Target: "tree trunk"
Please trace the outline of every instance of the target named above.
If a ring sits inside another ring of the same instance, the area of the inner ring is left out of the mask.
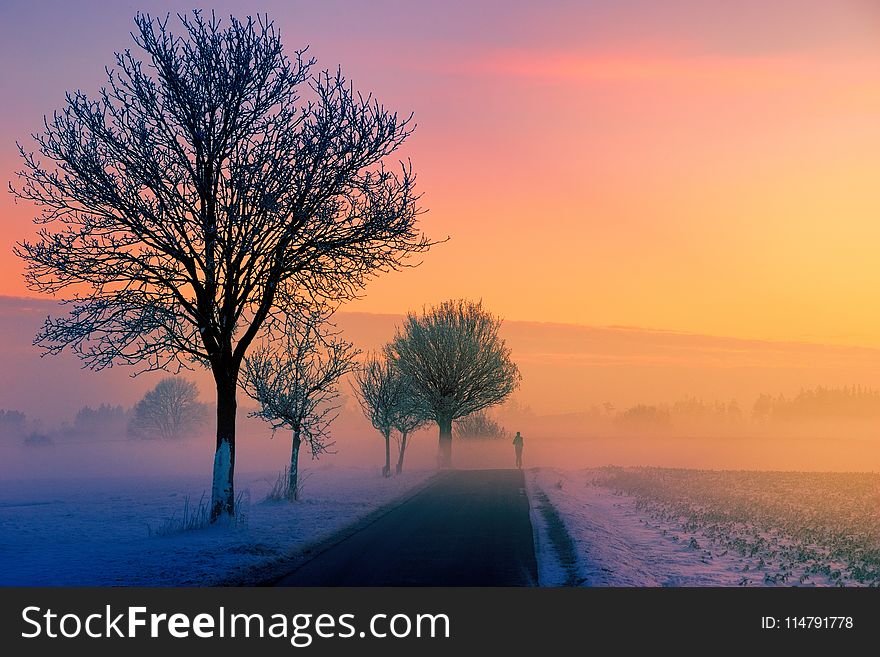
[[[291,458],[289,474],[288,491],[288,499],[293,500],[298,500],[298,459],[301,442],[300,432],[298,429],[293,431],[293,436]]]
[[[438,420],[439,428],[438,466],[441,468],[452,468],[452,418],[442,418]]]
[[[396,475],[402,474],[405,451],[407,444],[408,433],[403,432],[399,451],[399,455],[398,460],[396,466]]]
[[[385,443],[385,464],[382,471],[383,477],[389,477],[391,473],[390,462],[390,432],[384,435]]]
[[[237,381],[233,374],[223,372],[215,373],[217,397],[216,449],[214,459],[211,511],[211,521],[214,522],[224,515],[231,517],[235,515],[234,469],[235,457],[235,431],[237,403],[236,398]]]

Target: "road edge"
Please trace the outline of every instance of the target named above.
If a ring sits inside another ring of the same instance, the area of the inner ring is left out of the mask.
[[[321,554],[377,521],[431,486],[442,476],[443,472],[436,472],[400,495],[344,527],[291,550],[285,554],[266,562],[248,567],[244,572],[222,578],[216,585],[226,587],[267,587],[276,586],[282,579]]]
[[[538,574],[538,587],[567,587],[588,586],[581,570],[576,547],[563,519],[546,494],[532,477],[525,477],[526,490],[529,501],[529,510],[533,532],[534,548]],[[541,468],[531,468],[528,472],[533,475]],[[554,562],[549,564],[544,560],[550,555]]]

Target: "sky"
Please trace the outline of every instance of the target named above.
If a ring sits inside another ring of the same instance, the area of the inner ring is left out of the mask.
[[[451,238],[426,254],[420,267],[377,278],[347,310],[395,314],[453,297],[479,298],[504,318],[523,321],[643,327],[738,338],[880,347],[878,246],[880,242],[880,6],[871,0],[666,0],[418,3],[386,0],[368,2],[247,2],[247,12],[267,12],[279,25],[288,50],[308,46],[322,68],[340,65],[359,90],[372,92],[391,109],[414,114],[419,127],[402,154],[412,158],[426,210],[422,227],[434,239]],[[113,2],[55,2],[4,0],[0,34],[0,180],[13,182],[18,165],[15,143],[40,127],[42,116],[60,107],[67,90],[97,91],[114,52],[131,46],[131,18],[138,9],[161,15],[199,5],[241,15],[241,3]],[[28,296],[11,245],[33,233],[34,208],[16,203],[5,190],[0,195],[0,295]]]
[[[694,397],[710,403],[735,401],[749,418],[758,394],[794,396],[806,388],[856,386],[876,389],[880,360],[880,349],[730,338],[645,329],[598,327],[506,320],[500,330],[522,375],[522,384],[514,395],[515,404],[528,407],[542,423],[550,422],[550,416],[582,413],[610,402],[619,411],[640,403],[667,404]],[[167,373],[153,372],[132,378],[133,367],[115,367],[95,372],[83,369],[80,361],[71,352],[44,358],[29,343],[46,316],[61,311],[52,301],[0,297],[0,361],[4,365],[0,382],[0,408],[20,410],[33,419],[39,418],[48,430],[72,419],[81,407],[119,404],[129,408]],[[393,335],[404,316],[395,314],[340,312],[334,321],[343,336],[365,352],[379,350]],[[199,368],[181,374],[197,383],[204,401],[213,401],[213,382],[209,371]],[[255,404],[244,395],[240,395],[241,419]],[[341,385],[343,395],[352,395],[348,382]],[[353,414],[360,415],[352,400]]]
[[[880,471],[880,454],[875,421],[856,418],[811,419],[808,426],[755,422],[750,414],[758,393],[796,395],[801,389],[819,386],[876,386],[876,374],[880,369],[880,349],[738,339],[641,329],[605,328],[508,320],[501,330],[524,377],[513,406],[490,410],[511,433],[518,430],[526,436],[527,465],[572,468],[612,464],[672,467],[864,471]],[[18,438],[0,434],[0,482],[9,479],[142,475],[198,474],[208,480],[214,449],[210,424],[179,445],[160,441],[136,441],[104,431],[83,435],[66,430],[82,406],[121,405],[128,409],[165,375],[157,372],[131,378],[131,368],[117,367],[99,372],[85,371],[72,353],[42,359],[28,343],[44,316],[57,311],[50,301],[0,298],[0,363],[0,407],[25,412],[30,430],[48,433],[56,442],[54,449],[27,448]],[[701,421],[676,415],[672,434],[641,426],[638,435],[621,434],[614,423],[595,415],[592,407],[610,405],[615,413],[639,403],[670,404],[694,396],[708,403],[737,401],[745,423],[729,423],[716,416]],[[368,424],[353,399],[348,381],[341,384],[342,407],[331,428],[335,452],[316,463],[303,455],[302,467],[379,466],[384,458],[383,440]],[[266,423],[247,417],[255,402],[239,395],[237,467],[238,472],[275,472],[290,459],[289,431],[273,433]],[[388,340],[402,316],[371,313],[340,313],[336,321],[344,336],[365,350],[375,349]],[[513,454],[507,439],[478,447],[460,439],[454,448],[456,466],[509,467]],[[407,463],[414,468],[432,468],[436,462],[437,429],[435,425],[416,435],[407,449]],[[211,375],[205,369],[183,373],[199,387],[202,401],[213,402]]]

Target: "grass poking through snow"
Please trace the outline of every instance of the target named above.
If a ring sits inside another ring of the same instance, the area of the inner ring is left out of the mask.
[[[171,516],[161,521],[155,528],[148,525],[148,532],[150,536],[168,536],[185,532],[205,529],[220,524],[237,527],[244,525],[247,521],[247,507],[249,503],[249,491],[243,491],[236,494],[235,505],[236,514],[233,518],[217,523],[212,523],[210,515],[210,500],[204,492],[201,496],[197,505],[192,505],[189,494],[184,499],[184,505],[181,514],[175,513]]]

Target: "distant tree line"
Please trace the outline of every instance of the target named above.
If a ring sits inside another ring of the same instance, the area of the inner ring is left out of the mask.
[[[198,399],[198,389],[195,383],[180,377],[165,377],[131,408],[103,403],[95,407],[88,405],[81,407],[76,413],[72,422],[65,422],[55,429],[49,430],[43,429],[40,420],[29,420],[23,411],[0,409],[0,439],[7,443],[18,442],[28,446],[49,446],[63,442],[74,442],[79,443],[123,439],[127,437],[137,439],[163,439],[171,441],[183,440],[205,430],[209,416],[209,407]]]
[[[753,406],[753,418],[759,421],[789,421],[831,419],[862,419],[871,420],[880,418],[880,391],[865,387],[853,385],[840,387],[819,387],[802,390],[792,398],[783,395],[773,396],[766,394],[760,395]]]
[[[686,397],[671,403],[638,403],[618,408],[612,403],[593,404],[588,409],[565,414],[529,417],[519,412],[516,416],[521,424],[534,426],[555,434],[576,432],[580,435],[688,435],[696,436],[741,435],[771,431],[770,436],[793,430],[798,435],[808,430],[814,433],[843,428],[842,422],[847,422],[846,430],[858,430],[862,424],[867,431],[880,417],[880,391],[864,386],[853,385],[832,387],[820,386],[802,390],[794,395],[760,394],[751,407],[743,408],[737,400],[721,401],[708,401],[695,396]]]
[[[593,405],[585,414],[585,420],[598,428],[611,432],[633,433],[642,432],[668,433],[674,430],[686,430],[690,432],[698,432],[721,427],[736,428],[741,426],[744,420],[742,409],[736,400],[724,401],[707,401],[691,396],[669,403],[654,404],[639,403],[619,409],[612,403]]]
[[[27,426],[27,420],[26,415],[22,412],[15,410],[0,409],[0,435],[5,437],[10,436],[20,436],[25,433]]]

